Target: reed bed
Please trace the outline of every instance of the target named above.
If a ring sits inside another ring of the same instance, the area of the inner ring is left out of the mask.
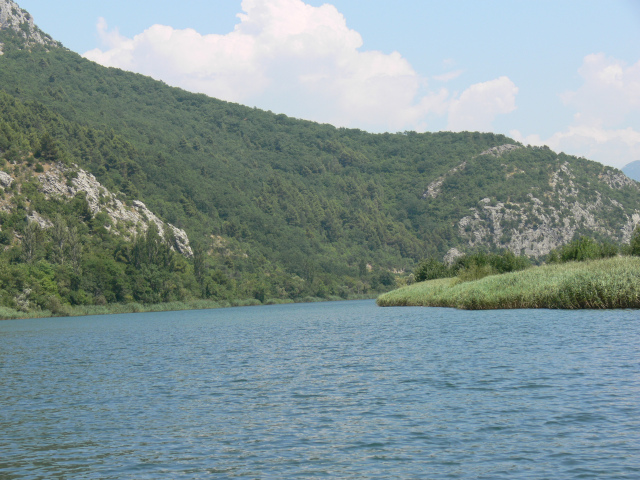
[[[438,279],[404,287],[379,296],[376,303],[381,306],[423,306],[452,307],[462,309],[502,309],[525,308],[582,309],[640,308],[640,257],[619,256],[611,258],[581,262],[547,265],[516,272],[490,276],[475,281],[463,282],[456,278]]]

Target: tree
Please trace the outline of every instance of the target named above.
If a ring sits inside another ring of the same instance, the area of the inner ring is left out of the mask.
[[[613,245],[606,243],[601,244],[591,238],[584,236],[583,236],[560,248],[559,254],[561,262],[578,261],[582,261],[615,256],[617,253],[617,248]]]
[[[55,218],[52,226],[50,230],[50,234],[52,242],[51,253],[52,262],[59,264],[64,264],[66,259],[66,250],[68,246],[69,229],[65,220],[58,214]]]
[[[81,267],[82,253],[83,249],[78,232],[77,227],[74,226],[68,230],[67,240],[69,248],[69,258],[75,275],[81,275]]]
[[[32,263],[37,257],[38,250],[42,242],[42,231],[37,222],[30,222],[24,230],[22,241],[22,258],[25,263]]]
[[[59,148],[57,143],[51,136],[48,132],[45,132],[40,139],[40,143],[39,147],[36,152],[36,156],[46,162],[52,162],[56,161],[59,157]]]
[[[143,265],[155,265],[161,267],[168,268],[173,265],[172,259],[173,253],[167,243],[160,234],[158,226],[153,221],[149,223],[146,233],[137,237],[132,247],[132,262],[138,269]]]
[[[194,275],[198,283],[204,292],[204,284],[206,269],[205,261],[206,255],[206,250],[201,242],[192,242],[193,259]]]
[[[637,226],[634,231],[631,238],[630,242],[629,253],[634,256],[640,256],[640,226]]]
[[[443,263],[431,257],[429,257],[421,262],[414,273],[415,281],[419,282],[441,278],[450,277],[451,275],[450,269]]]

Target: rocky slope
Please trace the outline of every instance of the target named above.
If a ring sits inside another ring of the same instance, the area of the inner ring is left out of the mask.
[[[640,184],[612,167],[604,167],[598,177],[600,185],[578,180],[573,166],[566,161],[551,171],[548,177],[548,189],[538,194],[528,193],[526,202],[500,201],[484,198],[456,223],[459,235],[469,248],[488,247],[506,248],[517,254],[522,253],[532,257],[541,257],[558,247],[569,242],[578,234],[585,232],[595,233],[614,242],[628,243],[634,228],[640,224],[640,210],[630,209],[614,198],[616,191],[624,196],[636,196],[640,190]],[[515,150],[514,145],[505,145],[480,154],[499,156]],[[428,187],[425,197],[433,197],[445,179],[439,179]],[[518,168],[512,168],[511,176],[526,173]],[[461,165],[450,173],[455,173],[465,166]]]
[[[217,249],[210,239],[223,238],[248,255],[244,267],[267,281],[273,271],[303,277],[319,293],[327,284],[332,291],[374,271],[407,272],[424,256],[452,256],[477,248],[504,248],[538,257],[582,234],[617,243],[626,242],[640,218],[640,189],[619,171],[585,159],[555,153],[547,148],[527,147],[501,135],[473,132],[374,134],[298,120],[171,88],[151,79],[120,70],[103,68],[64,49],[51,47],[13,55],[8,47],[0,60],[0,87],[11,87],[0,93],[0,110],[4,105],[6,127],[34,151],[46,131],[68,155],[68,160],[95,174],[102,184],[127,195],[130,210],[122,214],[114,201],[83,187],[92,209],[101,208],[121,227],[134,211],[149,218],[135,198],[155,206],[176,224],[186,228],[195,243],[207,244],[209,252]],[[0,0],[6,31],[32,36],[30,18],[10,1]],[[41,183],[52,195],[86,177],[81,173],[69,180],[70,173],[53,170],[46,171]],[[234,276],[242,269],[220,256],[216,266]],[[20,149],[2,141],[7,161],[20,157]]]
[[[11,0],[0,0],[0,30],[4,29],[12,31],[24,40],[24,45],[28,47],[39,45],[47,47],[60,46],[60,44],[54,40],[47,34],[43,32],[34,24],[34,20],[28,12],[20,8],[19,5]],[[4,45],[0,42],[0,56]]]
[[[156,225],[161,236],[170,239],[174,249],[187,257],[191,257],[193,253],[189,243],[189,239],[185,231],[163,221],[147,208],[143,202],[134,199],[129,206],[99,183],[93,175],[76,166],[66,167],[59,163],[57,164],[44,164],[42,169],[36,169],[27,164],[13,164],[0,171],[0,189],[4,195],[0,202],[0,210],[9,213],[16,208],[13,195],[26,191],[25,184],[30,183],[37,186],[38,191],[45,195],[47,199],[55,197],[69,200],[80,194],[85,198],[92,214],[106,213],[108,220],[103,227],[117,235],[123,235],[128,241],[147,231],[151,221]],[[34,209],[28,208],[28,221],[38,223],[41,228],[45,229],[53,226],[52,219]]]

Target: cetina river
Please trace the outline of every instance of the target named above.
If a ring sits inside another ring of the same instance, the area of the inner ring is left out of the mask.
[[[583,479],[640,478],[640,311],[582,311],[518,310],[474,312],[432,308],[378,308],[372,300],[195,311],[11,321],[0,322],[0,479],[195,479],[224,478]]]

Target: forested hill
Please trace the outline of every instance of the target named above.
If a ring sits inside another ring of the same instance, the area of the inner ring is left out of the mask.
[[[101,184],[130,202],[141,199],[155,214],[188,233],[192,244],[207,254],[206,269],[221,281],[261,281],[262,295],[278,297],[343,295],[391,285],[390,273],[408,271],[426,255],[442,256],[451,249],[504,248],[538,257],[580,233],[625,242],[640,219],[640,189],[617,169],[542,148],[525,147],[499,134],[463,132],[374,134],[314,123],[186,92],[147,77],[97,65],[60,46],[35,27],[25,11],[16,12],[23,21],[5,21],[0,32],[0,49],[0,159],[7,167],[41,150],[43,142],[56,144],[47,161],[74,164],[94,174]],[[5,16],[9,0],[0,0]]]

